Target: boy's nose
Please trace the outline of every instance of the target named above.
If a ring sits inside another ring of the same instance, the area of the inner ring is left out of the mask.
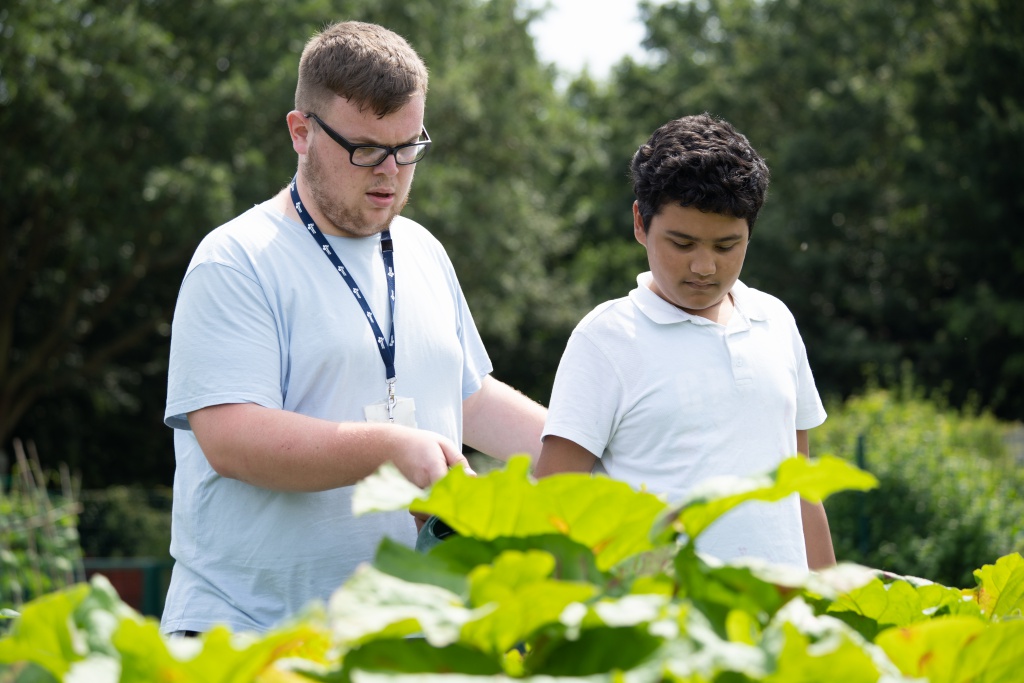
[[[716,272],[716,268],[713,257],[707,253],[697,253],[694,257],[690,265],[690,270],[695,274],[701,276],[708,276],[712,275]]]

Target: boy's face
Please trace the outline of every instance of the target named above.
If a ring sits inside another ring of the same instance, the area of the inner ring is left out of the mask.
[[[660,297],[688,313],[717,321],[718,311],[741,273],[749,239],[749,229],[745,219],[714,213],[705,213],[696,208],[667,203],[655,214],[645,232],[638,205],[633,205],[635,238],[646,247],[653,279],[650,288]]]

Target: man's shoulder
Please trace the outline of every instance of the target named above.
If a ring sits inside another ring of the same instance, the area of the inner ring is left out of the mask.
[[[444,250],[441,243],[429,230],[419,223],[413,220],[403,216],[396,216],[393,220],[389,228],[393,238],[398,239],[405,239],[419,241],[437,248]]]
[[[201,241],[194,254],[189,270],[202,263],[244,264],[258,259],[260,254],[274,254],[279,250],[265,248],[283,236],[292,240],[291,235],[301,233],[297,225],[293,227],[288,225],[288,219],[264,203],[256,205],[207,233]]]
[[[254,242],[259,243],[264,240],[270,235],[278,233],[287,224],[287,219],[282,215],[276,212],[269,206],[269,201],[256,205],[215,228],[204,237],[202,244],[209,245],[216,245],[230,242],[243,243]]]

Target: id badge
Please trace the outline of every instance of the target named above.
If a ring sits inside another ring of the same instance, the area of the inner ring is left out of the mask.
[[[402,397],[396,397],[396,402],[393,409],[393,423],[410,427],[417,428],[414,399]],[[364,406],[364,414],[367,422],[389,423],[387,401]]]

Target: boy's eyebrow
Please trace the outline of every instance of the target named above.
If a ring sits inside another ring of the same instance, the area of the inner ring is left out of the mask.
[[[702,242],[706,241],[676,230],[667,230],[666,234],[675,238],[695,242]],[[744,235],[740,234],[734,234],[713,240],[714,243],[720,243],[743,240]]]

